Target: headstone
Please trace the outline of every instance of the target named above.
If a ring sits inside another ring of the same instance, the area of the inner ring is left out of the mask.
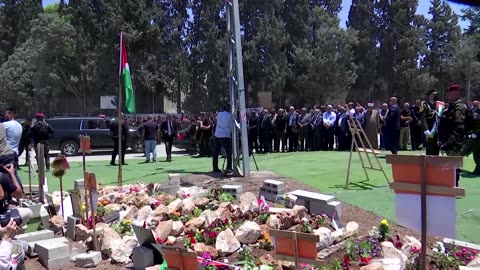
[[[48,205],[48,210],[50,215],[53,216],[57,214],[56,211],[55,205],[54,205],[52,196],[48,193],[45,193],[45,197]]]
[[[132,225],[133,230],[136,237],[140,246],[146,245],[149,244],[157,242],[152,232],[152,230],[143,228],[143,227]]]
[[[81,204],[82,206],[83,201],[81,197],[79,192],[71,192],[70,195],[71,200],[71,204],[73,208],[73,215],[77,217],[82,217]]]
[[[80,224],[81,219],[74,216],[68,216],[67,219],[67,224],[66,237],[71,238],[69,239],[75,240],[75,226],[78,224]]]
[[[138,246],[134,248],[133,249],[133,254],[132,258],[133,262],[133,269],[136,270],[142,270],[147,268],[148,267],[155,265],[154,256],[154,251],[151,249],[144,246]]]
[[[40,212],[40,217],[42,225],[42,228],[45,229],[49,228],[50,224],[49,223],[50,216],[45,206],[42,206]]]
[[[103,221],[104,223],[109,224],[120,219],[120,215],[118,211],[114,211],[109,213],[105,215],[104,214]]]

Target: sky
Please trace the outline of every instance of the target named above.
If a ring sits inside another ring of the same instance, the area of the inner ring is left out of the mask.
[[[345,28],[346,26],[346,22],[348,18],[348,15],[352,0],[342,0],[342,11],[340,12],[341,26],[341,27]],[[428,0],[419,0],[419,4],[417,9],[417,13],[425,16],[428,18],[432,17],[428,14],[430,3],[430,1]],[[461,14],[461,9],[466,7],[465,5],[457,4],[458,3],[449,2],[450,5],[453,9],[455,13],[460,14]],[[53,3],[60,2],[57,0],[43,0],[43,5],[45,6]],[[460,20],[459,21],[459,22],[462,28],[466,28],[467,24],[468,23]]]

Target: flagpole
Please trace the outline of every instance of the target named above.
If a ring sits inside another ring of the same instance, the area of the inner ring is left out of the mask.
[[[119,67],[118,98],[117,108],[118,110],[118,155],[119,159],[118,174],[118,185],[122,187],[122,163],[124,162],[122,159],[122,127],[123,123],[122,116],[122,103],[123,105],[122,94],[121,79],[122,73],[121,75],[122,69],[122,61],[123,39],[123,32],[121,32],[120,35],[120,48]]]

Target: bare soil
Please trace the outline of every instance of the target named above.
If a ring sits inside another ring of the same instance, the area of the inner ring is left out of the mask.
[[[317,191],[291,178],[282,177],[270,172],[253,172],[249,178],[227,178],[212,174],[195,174],[182,177],[181,181],[183,186],[191,186],[195,185],[207,188],[212,188],[218,185],[231,184],[238,184],[243,185],[245,192],[249,191],[258,194],[263,181],[267,179],[282,181],[286,183],[288,192],[299,189],[310,191]],[[353,220],[359,224],[359,235],[365,235],[371,230],[373,226],[378,226],[382,217],[352,205],[343,203],[341,222],[344,225]],[[406,235],[413,236],[420,240],[420,234],[414,231],[390,222],[390,229],[392,236],[397,234],[402,237]],[[125,269],[131,269],[131,266],[111,265],[108,260],[105,260],[94,269],[114,270]],[[45,269],[40,263],[37,258],[31,258],[26,260],[26,269],[30,270]],[[332,262],[337,258],[341,260],[344,254],[344,250],[339,250],[328,257],[320,265]],[[257,259],[267,254],[273,254],[275,251],[267,251],[256,248],[253,253]],[[428,244],[427,249],[430,250],[434,243],[441,240],[438,238],[430,235],[427,239]],[[229,262],[236,262],[238,253],[234,254],[228,257]],[[74,267],[73,262],[60,269],[82,269]],[[79,247],[78,243],[70,243],[74,246]],[[351,269],[359,269],[359,267],[354,267]],[[223,262],[223,257],[218,260]]]

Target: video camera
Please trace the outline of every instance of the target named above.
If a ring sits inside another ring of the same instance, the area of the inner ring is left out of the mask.
[[[22,220],[20,216],[12,216],[11,213],[3,213],[5,214],[0,214],[0,226],[3,227],[7,226],[11,219],[13,219],[18,227],[19,226],[22,224]]]

